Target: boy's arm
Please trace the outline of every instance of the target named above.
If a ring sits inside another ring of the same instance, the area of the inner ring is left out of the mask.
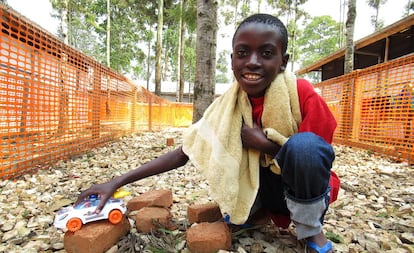
[[[333,136],[335,129],[337,125],[336,121],[334,117],[323,98],[318,94],[315,91],[313,87],[309,82],[304,79],[298,79],[298,93],[302,117],[302,121],[299,128],[299,132],[312,132],[323,138],[327,143],[332,143]]]
[[[80,194],[75,204],[79,203],[90,195],[95,194],[100,195],[101,199],[99,204],[96,209],[97,214],[102,209],[106,202],[113,194],[116,190],[122,186],[136,181],[150,176],[160,174],[167,171],[180,167],[186,164],[189,159],[187,155],[186,156],[182,150],[182,146],[178,148],[161,156],[139,167],[128,172],[105,183],[99,184],[94,185]]]

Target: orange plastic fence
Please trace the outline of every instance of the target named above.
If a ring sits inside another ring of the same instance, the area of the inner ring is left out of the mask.
[[[409,55],[398,59],[364,69],[355,71],[347,75],[325,81],[316,85],[338,121],[338,127],[335,133],[334,142],[361,147],[376,153],[394,157],[403,160],[407,160],[410,164],[414,163],[414,151],[413,147],[414,131],[413,127],[414,109],[414,55]]]
[[[15,12],[0,4],[1,29],[0,38],[1,51],[0,58],[0,136],[1,140],[0,159],[0,179],[14,178],[29,172],[33,172],[58,160],[68,158],[121,136],[142,130],[155,130],[165,127],[174,127],[187,126],[191,123],[192,113],[192,105],[171,103],[152,94],[145,89],[134,84],[126,78],[114,72],[88,57],[61,42],[55,37]]]

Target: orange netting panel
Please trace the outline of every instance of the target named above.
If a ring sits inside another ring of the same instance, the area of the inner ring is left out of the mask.
[[[94,60],[66,45],[50,34],[0,3],[1,30],[0,37],[1,50],[0,59],[0,134],[1,140],[0,159],[0,179],[16,177],[36,170],[58,160],[72,157],[96,146],[115,139],[120,136],[141,130],[155,130],[164,127],[189,126],[192,118],[192,105],[171,103],[154,95],[143,88],[134,84],[124,77],[112,71]]]
[[[355,71],[351,74],[328,80],[316,85],[338,121],[338,126],[334,138],[335,142],[363,147],[373,152],[408,160],[411,164],[414,160],[413,138],[414,134],[413,124],[414,112],[414,89],[413,85],[414,71],[414,55],[409,55],[404,57],[365,69]]]

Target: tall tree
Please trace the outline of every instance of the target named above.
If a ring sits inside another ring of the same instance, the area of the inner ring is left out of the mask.
[[[62,21],[61,24],[61,32],[62,38],[65,44],[69,44],[68,29],[69,24],[68,24],[70,21],[68,13],[69,9],[68,8],[68,0],[64,0],[62,1],[63,7],[61,10]]]
[[[146,66],[146,70],[144,75],[146,82],[146,86],[147,90],[149,90],[149,86],[151,74],[152,74],[150,64],[151,66],[152,61],[151,54],[151,48],[153,36],[154,35],[151,28],[152,28],[151,24],[148,24],[149,28],[149,29],[144,31],[145,39],[145,40],[147,44]]]
[[[346,0],[340,0],[339,7],[340,12],[339,13],[339,19],[338,36],[339,46],[341,49],[344,45],[343,43],[345,40],[345,20],[345,14],[346,4]]]
[[[354,31],[356,15],[357,15],[356,8],[356,0],[348,0],[348,9],[346,25],[346,46],[345,50],[344,69],[344,74],[346,74],[352,72],[354,67]]]
[[[371,16],[371,22],[375,29],[375,31],[376,31],[382,28],[384,24],[384,22],[379,18],[379,14],[380,6],[386,3],[388,1],[386,0],[367,0],[367,4],[375,10],[375,14]]]
[[[301,36],[297,39],[298,50],[300,54],[301,58],[301,67],[306,66],[334,52],[340,48],[341,42],[337,35],[337,32],[340,27],[340,23],[336,22],[332,17],[328,16],[317,16],[319,17],[314,17],[310,23],[306,25]],[[319,77],[317,74],[308,76],[313,82],[318,81]]]
[[[183,36],[181,47],[181,52],[179,56],[181,57],[179,69],[180,83],[180,101],[182,101],[184,90],[184,82],[186,79],[189,83],[194,80],[194,77],[189,76],[187,80],[185,73],[187,68],[190,73],[195,73],[195,46],[191,46],[192,41],[191,39],[196,30],[196,6],[196,0],[183,0],[183,26],[182,28],[183,30],[181,35]],[[186,31],[187,31],[188,36],[184,36]],[[186,52],[190,52],[189,54]]]
[[[184,28],[183,15],[185,0],[180,0],[179,2],[180,6],[179,7],[180,11],[179,20],[179,27],[178,40],[177,61],[177,67],[178,65],[179,69],[177,72],[177,85],[176,100],[177,102],[181,102],[183,98],[184,86],[184,69],[183,65],[184,59],[183,55],[184,51],[183,43],[185,27]]]
[[[223,20],[225,25],[229,25],[232,24],[235,30],[239,23],[239,22],[248,16],[252,13],[250,6],[250,1],[244,0],[222,0],[220,8],[221,10],[221,16],[222,16],[224,20]]]
[[[67,9],[68,17],[68,43],[88,55],[94,58],[103,64],[107,63],[106,57],[108,54],[106,49],[110,48],[110,64],[111,68],[123,74],[130,73],[134,71],[139,70],[143,73],[137,65],[143,61],[145,55],[141,48],[141,44],[136,42],[146,41],[144,34],[135,32],[145,30],[149,27],[146,22],[156,23],[154,17],[156,5],[154,0],[145,1],[145,2],[129,0],[111,0],[110,11],[111,20],[110,29],[111,35],[108,39],[107,32],[108,13],[107,8],[108,0],[51,0],[52,6],[58,13],[57,17],[62,20],[62,9],[65,8],[63,3],[67,1],[68,5]],[[110,42],[110,46],[105,45]]]
[[[216,0],[197,0],[197,34],[196,53],[197,57],[196,62],[196,74],[194,88],[194,98],[193,121],[194,122],[198,121],[202,116],[205,110],[213,101],[214,97],[216,58],[216,54],[217,32],[218,28],[217,23],[217,12],[218,4]]]
[[[106,41],[107,41],[106,46],[106,62],[108,67],[110,67],[110,41],[111,27],[110,23],[111,19],[110,2],[110,0],[107,0],[107,21],[106,32],[107,36]]]
[[[59,35],[63,42],[70,45],[73,45],[73,37],[71,33],[73,29],[72,23],[76,23],[77,20],[82,18],[81,17],[84,9],[80,6],[74,1],[68,0],[51,0],[52,7],[58,10],[57,16],[61,21],[59,29]]]
[[[164,6],[163,8],[164,1],[162,0],[158,0],[158,15],[157,13],[158,20],[157,31],[156,52],[156,57],[155,78],[155,94],[160,96],[161,92],[161,77],[162,69],[161,71],[162,51],[162,42],[163,22],[163,12]]]
[[[286,17],[285,25],[286,24],[289,36],[289,42],[290,40],[288,51],[290,55],[289,61],[291,65],[292,71],[294,66],[294,65],[299,57],[297,52],[297,48],[296,41],[300,34],[300,32],[298,24],[300,19],[303,19],[303,23],[308,19],[309,15],[301,6],[307,2],[307,0],[284,0],[276,1],[268,0],[269,5],[276,9],[276,15],[279,17]]]

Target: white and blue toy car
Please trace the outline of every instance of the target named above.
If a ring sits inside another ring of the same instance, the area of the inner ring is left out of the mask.
[[[70,206],[62,208],[58,211],[54,221],[54,225],[55,227],[64,231],[69,231],[74,232],[80,229],[82,225],[90,222],[104,219],[108,219],[112,224],[117,224],[122,221],[124,215],[127,209],[125,204],[123,200],[114,198],[110,198],[107,202],[99,214],[95,213],[96,207],[101,200],[95,195],[91,195],[88,199],[83,201],[79,204],[75,206]]]

